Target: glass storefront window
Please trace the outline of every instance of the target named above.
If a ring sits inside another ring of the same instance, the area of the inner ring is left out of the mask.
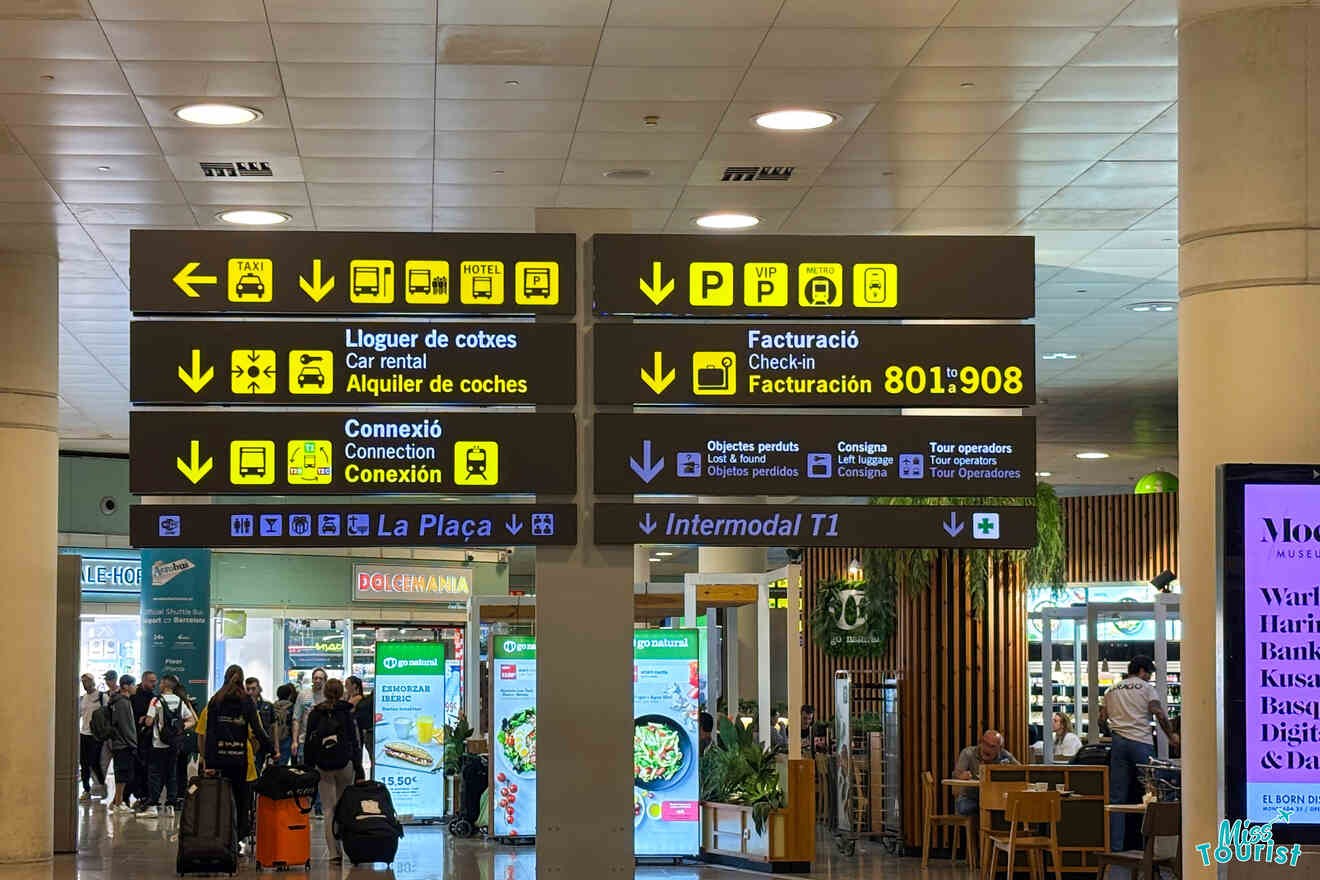
[[[79,674],[91,673],[101,687],[104,674],[112,669],[120,674],[140,675],[140,647],[141,627],[138,615],[88,615],[81,618]]]

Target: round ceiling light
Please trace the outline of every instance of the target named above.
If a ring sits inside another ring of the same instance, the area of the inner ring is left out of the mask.
[[[220,221],[231,224],[249,226],[259,226],[278,225],[288,222],[292,216],[283,212],[261,209],[235,209],[219,212],[216,216]]]
[[[762,113],[753,117],[754,124],[762,128],[778,131],[805,131],[819,129],[830,126],[841,118],[835,113],[813,109],[785,109]]]
[[[181,106],[173,110],[173,114],[181,120],[192,124],[212,126],[229,126],[245,124],[262,118],[262,112],[254,108],[236,105],[217,103],[200,103]]]
[[[1050,352],[1042,355],[1042,360],[1073,360],[1077,359],[1078,355],[1074,353],[1066,352]]]
[[[1176,307],[1176,303],[1171,301],[1148,301],[1129,304],[1128,309],[1135,312],[1160,312],[1165,313],[1174,311]]]
[[[752,215],[734,212],[716,212],[701,216],[695,219],[696,225],[706,229],[729,230],[745,229],[756,225],[760,222],[759,218]]]
[[[1083,451],[1075,454],[1075,458],[1082,460],[1101,460],[1109,458],[1109,453],[1097,451]]]
[[[1052,476],[1052,472],[1048,471],[1035,471],[1035,476],[1039,478],[1046,478]]]

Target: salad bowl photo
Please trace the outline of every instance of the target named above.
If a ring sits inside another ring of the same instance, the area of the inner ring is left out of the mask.
[[[660,791],[674,787],[685,778],[695,759],[695,748],[691,735],[679,722],[664,715],[650,714],[634,718],[634,760],[635,786],[647,791]]]

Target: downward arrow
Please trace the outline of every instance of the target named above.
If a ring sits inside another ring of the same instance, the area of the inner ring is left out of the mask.
[[[652,534],[657,526],[657,525],[653,520],[651,515],[648,510],[643,519],[638,521],[638,527],[648,536]]]
[[[664,458],[662,457],[653,462],[651,457],[652,445],[651,440],[644,440],[643,445],[643,463],[639,464],[635,459],[629,457],[629,464],[634,473],[646,483],[650,483],[664,468]]]
[[[653,356],[653,371],[649,373],[644,366],[640,372],[641,378],[657,395],[661,394],[674,380],[676,376],[676,370],[671,368],[667,374],[663,372],[662,361],[662,355],[661,351],[654,351]]]
[[[187,371],[182,365],[177,368],[177,373],[180,380],[196,394],[200,392],[214,377],[214,367],[208,367],[205,372],[201,372],[200,353],[199,349],[191,349],[191,372]]]
[[[195,485],[211,471],[213,464],[213,459],[208,456],[204,462],[199,462],[199,441],[193,439],[190,443],[190,461],[186,462],[181,458],[176,457],[176,464],[180,472]]]
[[[519,520],[515,513],[505,525],[508,531],[512,535],[518,535],[524,526]]]
[[[660,261],[653,261],[652,266],[652,279],[650,285],[645,278],[638,279],[641,292],[647,296],[654,304],[658,305],[665,300],[674,289],[674,279],[663,282],[662,269]]]
[[[950,512],[948,523],[942,523],[942,527],[950,537],[956,537],[964,530],[965,524],[958,521],[956,512]]]
[[[299,281],[301,289],[315,302],[319,302],[334,289],[335,279],[332,274],[323,284],[321,275],[322,263],[321,259],[313,259],[313,277],[311,283],[300,274]]]

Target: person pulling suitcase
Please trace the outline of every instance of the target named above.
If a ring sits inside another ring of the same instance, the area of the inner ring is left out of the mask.
[[[365,779],[357,728],[352,705],[344,699],[344,684],[338,679],[329,679],[324,686],[324,700],[313,708],[308,715],[306,740],[303,751],[305,764],[320,772],[319,788],[322,803],[327,811],[334,811],[344,792],[354,783]],[[325,823],[325,837],[331,862],[343,861],[339,843],[334,832],[333,821]]]

